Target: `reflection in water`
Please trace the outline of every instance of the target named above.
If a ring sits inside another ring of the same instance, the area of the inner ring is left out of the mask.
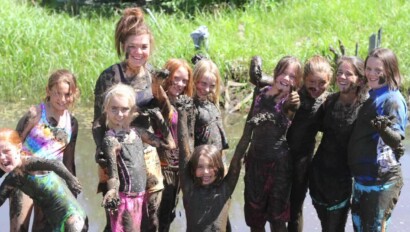
[[[76,155],[77,175],[83,186],[83,192],[79,195],[78,199],[85,209],[89,217],[90,227],[90,231],[94,232],[102,231],[105,221],[104,209],[100,206],[102,198],[101,194],[96,194],[98,180],[97,173],[97,166],[94,160],[94,153],[95,147],[91,133],[92,108],[75,108],[75,115],[79,122],[80,126],[76,149]],[[401,160],[403,167],[404,182],[405,184],[402,190],[401,196],[394,212],[388,230],[397,232],[406,231],[410,224],[410,218],[407,216],[410,211],[410,142],[410,130],[408,130],[408,136],[406,140],[406,154]],[[232,202],[230,212],[230,217],[233,228],[233,231],[250,231],[244,222],[243,209],[243,176],[244,170],[242,169],[241,177],[232,197]],[[235,114],[231,114],[224,117],[224,123],[229,140],[230,148],[227,152],[229,159],[232,155],[236,144],[242,133],[244,119],[244,115]],[[4,106],[0,113],[0,127],[4,127],[15,128],[18,119],[28,109],[28,105],[13,105],[7,104],[7,111]],[[311,199],[307,197],[305,205],[305,231],[321,231],[319,221],[311,204]],[[177,210],[177,216],[171,227],[171,232],[176,232],[185,231],[185,213],[180,200]],[[8,201],[0,209],[0,219],[1,231],[9,231],[8,210]],[[353,231],[352,224],[349,219],[346,231]]]

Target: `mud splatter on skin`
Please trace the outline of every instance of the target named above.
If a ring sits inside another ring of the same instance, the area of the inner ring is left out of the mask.
[[[386,82],[386,78],[384,76],[380,76],[379,79],[378,84],[381,85],[385,84]]]

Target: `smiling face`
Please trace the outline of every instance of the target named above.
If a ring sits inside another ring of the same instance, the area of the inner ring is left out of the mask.
[[[216,171],[213,163],[211,159],[211,158],[208,157],[204,155],[201,155],[198,160],[198,164],[196,169],[195,172],[195,176],[200,180],[200,184],[204,186],[207,186],[213,183],[216,179]]]
[[[290,92],[291,88],[296,86],[296,78],[298,67],[296,64],[290,64],[283,72],[276,77],[274,84],[277,89],[282,91],[289,92]]]
[[[330,78],[327,74],[322,72],[318,73],[319,72],[313,72],[313,73],[305,77],[304,83],[308,92],[312,98],[317,98],[327,90],[330,82]]]
[[[107,115],[108,125],[111,128],[109,129],[120,130],[125,128],[129,126],[131,115],[131,107],[128,98],[124,96],[118,95],[114,95],[116,96],[112,96],[110,101],[105,110]]]
[[[358,79],[359,79],[352,64],[351,64],[347,62],[344,62],[339,65],[336,75],[336,83],[339,89],[342,93],[347,93],[351,91],[356,91],[356,87],[358,86]]]
[[[198,80],[196,83],[196,93],[197,97],[201,100],[205,100],[207,99],[209,94],[211,93],[215,93],[216,83],[216,77],[210,72],[205,72]]]
[[[386,79],[384,78],[385,74],[383,62],[378,58],[374,57],[369,57],[367,60],[365,70],[365,75],[368,82],[368,86],[372,89],[377,89],[383,86],[387,85]]]
[[[20,154],[21,144],[20,144],[16,146],[13,144],[9,142],[1,140],[0,143],[0,167],[4,172],[8,173],[12,171],[21,164],[21,159]]]
[[[70,86],[67,82],[60,81],[55,84],[55,85],[51,87],[51,89],[47,88],[46,92],[49,100],[50,106],[52,108],[53,112],[60,115],[64,113],[73,102],[74,101],[74,97],[72,91],[70,90]]]
[[[147,61],[150,55],[150,35],[148,34],[140,34],[142,35],[137,35],[129,36],[125,42],[124,45],[124,50],[126,53],[127,64],[130,68],[135,69],[137,69],[146,64]]]
[[[181,94],[182,93],[183,93],[188,83],[189,77],[188,71],[185,67],[181,66],[175,71],[175,72],[172,78],[171,85],[169,86],[168,93],[169,94],[171,98],[175,98]]]

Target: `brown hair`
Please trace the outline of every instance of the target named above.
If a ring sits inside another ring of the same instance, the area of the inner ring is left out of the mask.
[[[304,66],[303,80],[304,80],[310,75],[312,75],[316,73],[323,73],[327,75],[329,82],[331,81],[333,75],[333,71],[331,66],[328,60],[322,56],[316,55],[307,60]]]
[[[77,83],[76,77],[73,73],[68,70],[64,69],[58,69],[51,74],[48,80],[47,87],[48,90],[50,90],[57,84],[62,83],[60,82],[67,83],[69,86],[69,91],[73,98],[73,103],[79,96],[80,92],[78,88]],[[45,100],[46,102],[50,100],[48,95]]]
[[[392,50],[385,48],[376,48],[370,52],[365,61],[365,67],[366,69],[368,58],[372,57],[376,58],[382,61],[384,70],[384,74],[383,74],[386,79],[387,84],[389,87],[389,89],[398,89],[401,84],[401,75],[399,69],[399,65],[398,60],[396,56]]]
[[[193,71],[193,75],[195,86],[199,80],[205,75],[205,73],[209,72],[214,76],[216,80],[215,87],[215,92],[210,94],[209,99],[212,103],[214,103],[219,109],[219,99],[220,87],[221,79],[219,70],[216,65],[212,60],[206,59],[201,59],[195,66]]]
[[[22,143],[21,139],[19,135],[15,130],[7,128],[1,128],[0,131],[0,141],[5,141],[17,146],[18,145]]]
[[[295,79],[296,83],[296,86],[294,87],[298,88],[301,86],[302,78],[302,65],[300,61],[295,57],[291,56],[285,56],[281,58],[277,64],[273,72],[273,75],[274,79],[275,79],[285,71],[290,65],[295,64],[297,67]]]
[[[175,72],[181,67],[185,68],[187,70],[188,74],[188,81],[183,93],[184,94],[190,97],[192,97],[193,91],[193,73],[191,68],[187,61],[180,59],[173,58],[168,60],[164,66],[164,69],[166,69],[170,72],[169,77],[165,81],[163,85],[164,90],[167,91],[172,84],[174,79]]]
[[[222,180],[224,176],[224,172],[225,170],[224,165],[222,159],[222,154],[220,150],[215,146],[206,144],[207,145],[202,145],[195,147],[194,151],[189,161],[188,166],[191,176],[195,183],[196,184],[201,185],[201,183],[200,179],[196,177],[195,173],[198,166],[200,156],[205,156],[209,158],[212,162],[216,177],[215,182],[211,184],[219,184]]]
[[[131,36],[148,34],[150,38],[150,53],[152,52],[154,44],[154,39],[151,31],[149,27],[145,24],[144,19],[144,14],[142,9],[138,7],[128,8],[124,10],[123,15],[119,20],[116,25],[115,34],[115,45],[117,53],[119,57],[124,53],[124,45],[126,40]]]

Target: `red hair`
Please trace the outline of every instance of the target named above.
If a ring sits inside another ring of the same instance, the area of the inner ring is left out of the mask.
[[[22,143],[21,139],[19,135],[15,130],[7,128],[1,128],[0,131],[0,141],[5,141],[17,146],[18,145]]]

